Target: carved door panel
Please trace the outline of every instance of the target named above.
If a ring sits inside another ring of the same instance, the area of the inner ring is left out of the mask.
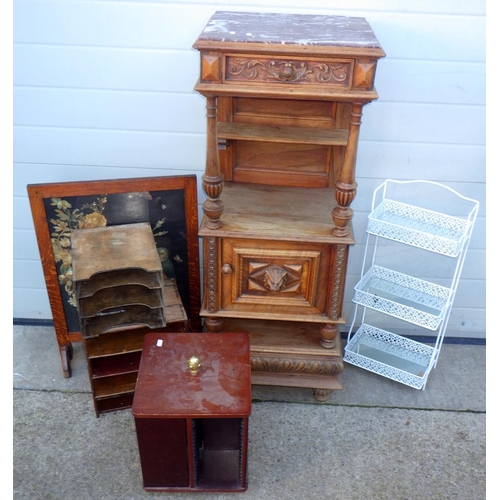
[[[227,311],[253,313],[270,318],[293,319],[306,316],[308,320],[313,321],[329,316],[332,302],[331,277],[332,267],[332,259],[336,254],[331,245],[290,242],[272,242],[261,240],[235,239],[224,239],[222,246],[222,310]]]

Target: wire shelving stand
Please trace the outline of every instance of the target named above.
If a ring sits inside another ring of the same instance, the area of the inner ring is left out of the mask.
[[[360,280],[354,288],[354,317],[349,332],[344,354],[344,361],[417,389],[424,389],[431,370],[436,366],[479,207],[479,202],[461,195],[453,189],[435,182],[422,180],[400,181],[388,179],[374,191],[371,212],[368,218],[366,243]],[[442,286],[431,279],[422,279],[378,264],[380,245],[380,240],[397,246],[406,245],[452,259],[449,286]],[[367,322],[367,309],[437,333],[434,344],[429,345],[383,329]]]

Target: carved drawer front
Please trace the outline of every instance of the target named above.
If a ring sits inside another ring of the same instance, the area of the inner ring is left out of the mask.
[[[236,55],[226,55],[224,78],[227,83],[237,82],[270,84],[275,83],[287,84],[328,85],[339,87],[350,88],[352,84],[352,70],[354,61],[350,59],[325,59],[309,60],[298,58],[290,58]]]
[[[247,84],[287,84],[327,87],[340,90],[373,90],[377,59],[369,57],[343,58],[311,58],[307,59],[296,56],[284,57],[278,57],[263,55],[255,55],[233,54],[202,52],[201,57],[201,71],[200,80],[204,83]]]
[[[330,245],[281,242],[271,242],[259,240],[223,240],[221,271],[222,275],[222,310],[231,311],[292,315],[324,315],[328,304],[329,273],[331,256],[331,249]]]

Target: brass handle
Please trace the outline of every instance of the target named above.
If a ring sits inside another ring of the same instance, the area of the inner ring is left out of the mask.
[[[190,370],[193,374],[198,372],[201,366],[201,362],[199,357],[194,355],[192,355],[188,360],[188,365]]]
[[[232,273],[233,271],[233,270],[230,264],[227,263],[222,266],[221,271],[223,274],[228,275]]]

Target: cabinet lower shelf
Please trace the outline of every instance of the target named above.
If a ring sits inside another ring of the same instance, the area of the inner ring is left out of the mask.
[[[330,391],[343,389],[340,376],[343,368],[340,334],[337,334],[333,348],[327,349],[319,345],[320,333],[320,325],[310,323],[239,319],[225,319],[224,324],[224,332],[244,332],[249,334],[250,341],[251,375],[251,381],[253,385],[261,385],[310,388],[315,390]]]
[[[430,371],[434,363],[435,348],[427,345],[380,329],[363,323],[345,347],[344,361],[417,389],[423,389]]]

